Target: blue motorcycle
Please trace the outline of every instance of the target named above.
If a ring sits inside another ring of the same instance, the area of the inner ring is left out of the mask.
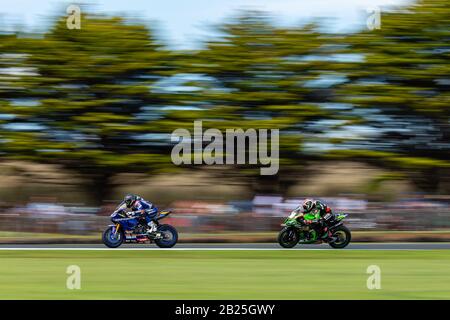
[[[102,240],[105,245],[110,248],[117,248],[125,242],[139,243],[154,242],[159,248],[171,248],[178,242],[178,232],[174,227],[168,224],[160,224],[159,221],[167,216],[172,212],[168,211],[161,211],[153,220],[157,227],[156,231],[152,232],[148,232],[148,228],[146,224],[145,217],[130,217],[124,212],[116,212],[111,215],[111,220],[114,224],[108,226],[108,227],[103,233]]]

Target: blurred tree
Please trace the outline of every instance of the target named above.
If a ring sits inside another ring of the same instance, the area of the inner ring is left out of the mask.
[[[376,163],[382,167],[405,171],[424,189],[436,190],[442,178],[449,177],[449,123],[448,64],[449,8],[445,0],[426,0],[401,11],[383,13],[381,30],[365,31],[349,35],[319,33],[315,25],[292,28],[275,27],[270,18],[259,12],[247,12],[219,27],[222,38],[206,43],[204,49],[193,52],[170,52],[159,45],[146,27],[117,18],[83,15],[82,30],[68,30],[64,19],[59,20],[47,34],[30,37],[0,34],[0,150],[2,157],[61,164],[88,177],[97,200],[102,200],[111,187],[111,177],[120,172],[155,172],[175,169],[170,158],[171,143],[168,135],[176,128],[191,128],[194,120],[203,120],[203,129],[252,128],[280,129],[280,173],[275,176],[260,176],[259,167],[238,165],[239,174],[253,184],[255,190],[283,192],[302,175],[305,162],[311,160],[321,161],[348,158]],[[216,170],[222,175],[236,170]],[[387,176],[397,178],[403,175],[393,174]]]
[[[239,171],[240,175],[246,174],[254,180],[254,190],[259,191],[285,192],[290,185],[297,182],[303,166],[308,159],[318,159],[315,155],[305,152],[304,142],[317,143],[329,142],[330,138],[323,135],[329,128],[324,123],[329,120],[331,124],[346,123],[359,117],[339,115],[320,106],[332,100],[333,82],[320,82],[323,76],[333,77],[337,73],[328,74],[329,64],[335,64],[334,69],[338,69],[339,61],[331,61],[322,58],[334,53],[331,48],[335,42],[335,37],[317,32],[314,25],[288,29],[275,27],[267,16],[260,12],[245,12],[237,18],[219,27],[219,31],[222,35],[219,40],[208,42],[205,48],[184,60],[181,69],[192,75],[202,75],[204,81],[188,82],[196,87],[197,91],[181,93],[189,103],[200,103],[206,106],[204,110],[187,114],[181,111],[175,113],[180,121],[203,117],[204,126],[224,130],[228,128],[259,128],[280,129],[280,172],[274,176],[260,176],[259,171],[241,166]]]
[[[450,164],[450,122],[449,68],[450,48],[449,44],[450,30],[450,8],[447,0],[424,0],[405,8],[383,13],[380,30],[364,31],[348,36],[346,40],[349,44],[348,52],[359,54],[365,58],[358,63],[351,63],[345,71],[349,80],[338,92],[337,101],[349,103],[364,116],[364,124],[375,129],[376,134],[364,142],[369,152],[350,150],[339,151],[340,155],[346,154],[351,157],[377,159],[381,165],[405,169],[413,174],[409,176],[423,189],[436,192],[442,179],[448,179]]]
[[[167,151],[156,143],[151,144],[142,139],[143,134],[149,135],[153,132],[151,122],[158,115],[158,111],[165,103],[164,95],[152,92],[154,84],[165,75],[171,73],[170,54],[157,44],[145,26],[126,22],[122,19],[97,16],[83,16],[82,30],[68,30],[64,18],[60,19],[51,30],[42,37],[28,38],[7,37],[1,44],[2,55],[0,66],[8,63],[8,68],[2,70],[10,75],[0,87],[0,112],[7,121],[1,132],[2,140],[1,149],[3,157],[60,164],[82,174],[91,182],[92,192],[97,200],[101,201],[110,190],[111,176],[120,172],[149,172],[160,169],[169,161]]]

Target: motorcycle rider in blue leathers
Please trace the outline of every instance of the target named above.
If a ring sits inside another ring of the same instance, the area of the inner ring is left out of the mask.
[[[129,217],[144,218],[147,225],[149,227],[148,232],[149,233],[155,232],[157,229],[157,225],[152,221],[156,216],[158,212],[158,208],[154,206],[151,202],[145,200],[141,197],[137,195],[131,194],[127,194],[123,200],[115,211],[116,212],[126,211],[128,209],[132,209],[127,214]]]

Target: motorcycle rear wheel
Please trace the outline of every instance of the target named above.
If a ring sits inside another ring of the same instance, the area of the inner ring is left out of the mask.
[[[163,225],[159,225],[157,231],[163,233],[163,238],[161,239],[156,239],[155,242],[158,247],[163,248],[169,248],[174,247],[178,240],[178,233],[176,229],[172,226],[167,224],[161,224]]]
[[[282,247],[287,248],[292,248],[297,245],[300,239],[300,238],[299,234],[295,228],[289,227],[284,227],[280,232],[278,236],[278,242]]]

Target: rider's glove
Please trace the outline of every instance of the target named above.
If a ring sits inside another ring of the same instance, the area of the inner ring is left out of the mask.
[[[134,217],[135,216],[135,212],[131,211],[130,211],[125,214],[129,217]]]

